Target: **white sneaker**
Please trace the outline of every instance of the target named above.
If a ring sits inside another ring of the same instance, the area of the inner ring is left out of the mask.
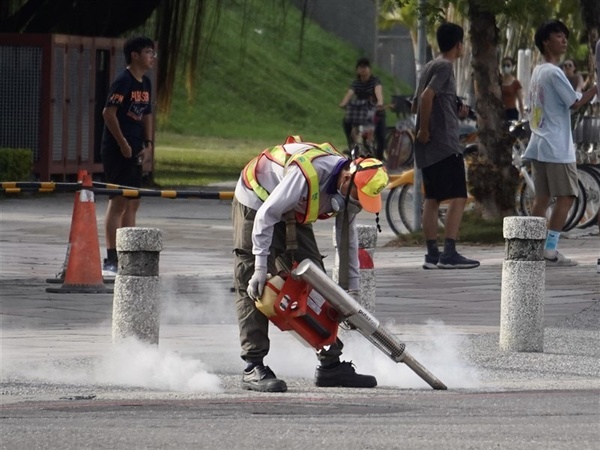
[[[559,252],[557,251],[555,254],[554,258],[548,258],[545,254],[544,258],[546,263],[546,267],[551,267],[555,266],[560,267],[569,267],[576,266],[579,264],[575,261],[567,258]]]
[[[106,259],[104,259],[103,263],[102,274],[103,278],[112,278],[116,277],[118,269],[116,263],[110,262]]]

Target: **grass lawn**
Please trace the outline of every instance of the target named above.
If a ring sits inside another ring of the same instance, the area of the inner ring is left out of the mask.
[[[205,186],[216,182],[233,181],[238,178],[241,170],[248,161],[260,153],[265,148],[275,143],[257,140],[227,139],[208,137],[189,136],[172,133],[163,132],[159,135],[161,143],[155,148],[155,159],[154,182],[162,188],[193,187]]]

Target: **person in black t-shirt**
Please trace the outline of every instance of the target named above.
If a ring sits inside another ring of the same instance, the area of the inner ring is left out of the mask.
[[[151,157],[153,144],[152,138],[153,134],[151,95],[151,82],[145,73],[153,67],[157,56],[152,39],[145,37],[136,37],[128,40],[123,47],[127,66],[116,78],[111,85],[103,113],[105,124],[103,132],[101,151],[106,182],[131,187],[141,187],[143,162]],[[136,215],[141,199],[128,198],[121,196],[110,196],[105,218],[105,233],[107,257],[104,261],[103,272],[105,276],[115,275],[117,270],[116,231],[119,227],[135,227]]]
[[[357,76],[351,83],[348,90],[339,105],[347,110],[343,122],[343,128],[350,148],[352,143],[351,138],[351,132],[353,126],[366,124],[368,111],[371,107],[375,109],[375,128],[374,132],[376,143],[376,153],[375,157],[382,160],[385,146],[385,133],[386,129],[385,120],[385,115],[382,84],[379,78],[371,74],[370,61],[366,58],[360,58],[356,64],[356,70]]]

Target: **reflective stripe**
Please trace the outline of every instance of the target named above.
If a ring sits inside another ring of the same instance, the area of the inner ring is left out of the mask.
[[[268,197],[270,193],[258,183],[256,172],[256,168],[261,157],[265,157],[271,161],[283,167],[285,166],[287,160],[290,156],[281,145],[269,149],[265,149],[260,155],[256,157],[248,163],[242,172],[243,181],[247,188],[252,189],[257,196],[264,202]]]
[[[258,160],[262,154],[261,154],[249,162],[246,166],[242,172],[243,181],[247,188],[252,189],[257,196],[264,202],[268,197],[269,193],[257,182],[255,171]]]
[[[332,154],[329,150],[333,148],[329,146],[324,148],[318,146],[315,148],[309,149],[301,153],[292,156],[286,164],[286,168],[294,163],[297,164],[307,181],[308,192],[306,209],[304,214],[296,212],[296,218],[299,223],[303,224],[315,222],[319,218],[320,196],[319,181],[317,173],[312,162],[315,158]]]

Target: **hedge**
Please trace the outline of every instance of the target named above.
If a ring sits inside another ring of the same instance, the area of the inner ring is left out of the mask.
[[[29,149],[3,148],[0,147],[0,181],[26,181],[30,180],[33,164],[33,152]]]

